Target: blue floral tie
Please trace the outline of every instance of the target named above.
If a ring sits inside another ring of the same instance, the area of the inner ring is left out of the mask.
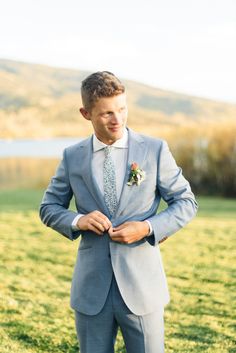
[[[103,167],[103,175],[104,191],[104,195],[105,203],[112,217],[115,212],[117,205],[116,181],[115,168],[114,163],[111,156],[111,152],[112,146],[108,146],[104,148],[105,156]]]

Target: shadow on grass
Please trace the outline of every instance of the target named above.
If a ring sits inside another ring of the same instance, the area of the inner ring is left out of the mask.
[[[230,341],[231,337],[230,336],[224,335],[213,330],[207,326],[200,325],[194,324],[196,325],[179,325],[180,332],[173,333],[171,336],[178,339],[182,341],[190,341],[194,342],[198,344],[198,348],[201,348],[201,351],[210,349],[209,348],[209,346],[212,346],[219,338],[220,336],[220,340],[229,339]]]
[[[79,351],[77,340],[74,338],[72,342],[65,339],[61,338],[60,342],[56,343],[50,336],[46,335],[39,335],[37,331],[29,324],[27,324],[17,321],[13,321],[1,324],[2,327],[8,328],[8,334],[10,338],[21,343],[21,344],[27,348],[37,348],[37,352],[58,353],[78,353]]]

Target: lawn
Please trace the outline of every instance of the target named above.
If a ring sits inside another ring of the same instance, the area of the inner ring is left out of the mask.
[[[72,353],[79,352],[74,325],[74,316],[69,304],[70,283],[78,245],[78,241],[72,242],[42,225],[38,217],[37,209],[43,193],[39,190],[0,191],[0,254],[1,258],[0,269],[1,278],[0,285],[0,353],[34,353],[38,352],[57,353],[61,352]],[[235,290],[236,292],[235,280],[236,274],[233,268],[235,257],[234,241],[236,233],[236,200],[229,200],[218,198],[199,197],[199,212],[197,217],[185,228],[160,245],[172,300],[165,310],[165,329],[166,353],[178,352],[185,353],[196,352],[217,353],[236,352],[235,315],[236,310]],[[116,345],[116,352],[125,352],[120,333]]]

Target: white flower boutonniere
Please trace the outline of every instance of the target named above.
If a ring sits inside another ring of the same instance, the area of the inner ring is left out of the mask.
[[[131,165],[131,169],[128,182],[127,181],[127,185],[132,186],[134,184],[138,186],[142,183],[141,182],[145,179],[145,171],[144,171],[138,167],[140,166],[135,162],[134,161]]]

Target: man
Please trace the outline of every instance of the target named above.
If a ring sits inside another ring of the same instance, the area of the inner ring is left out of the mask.
[[[84,118],[92,123],[94,132],[92,136],[65,150],[60,164],[45,193],[40,210],[41,219],[48,226],[72,240],[80,236],[80,242],[73,276],[71,292],[71,305],[75,312],[77,334],[81,353],[114,353],[114,344],[118,327],[120,327],[128,353],[164,353],[164,325],[163,321],[164,307],[169,302],[169,295],[158,244],[177,231],[193,218],[198,208],[189,184],[183,176],[181,170],[176,164],[165,141],[138,134],[126,127],[127,117],[127,109],[125,89],[121,82],[110,72],[105,71],[92,74],[83,81],[81,90],[83,106],[80,111]],[[157,215],[157,211],[161,197],[167,202],[168,207]],[[73,195],[78,212],[67,210]]]

